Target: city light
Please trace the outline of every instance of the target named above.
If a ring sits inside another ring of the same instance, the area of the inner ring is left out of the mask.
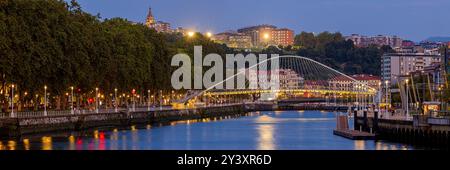
[[[193,37],[195,34],[195,32],[190,31],[187,33],[188,37]]]
[[[267,40],[271,37],[270,36],[268,33],[264,33],[263,38]]]
[[[47,89],[47,85],[45,85],[44,88],[44,116],[47,116],[47,91],[46,93]]]
[[[212,37],[212,33],[211,32],[207,32],[206,35],[209,39],[210,38]]]
[[[353,28],[362,21],[385,21],[381,15],[346,20],[341,29],[345,34],[334,32],[333,18],[303,15],[280,6],[301,7],[302,3],[252,3],[251,9],[265,9],[266,18],[256,14],[247,15],[251,10],[243,4],[225,5],[218,3],[190,2],[193,9],[175,9],[176,4],[155,11],[183,11],[172,16],[153,16],[151,7],[147,16],[134,16],[146,21],[129,21],[117,12],[118,21],[103,19],[80,9],[76,3],[68,5],[66,1],[32,3],[24,1],[4,4],[0,13],[12,21],[1,31],[21,35],[40,35],[38,45],[30,49],[28,41],[18,41],[12,36],[2,37],[8,47],[4,54],[13,58],[0,58],[3,85],[0,91],[0,150],[9,148],[26,149],[66,149],[74,150],[171,149],[248,149],[253,150],[302,149],[395,149],[400,148],[415,149],[448,147],[445,135],[450,126],[450,104],[447,59],[447,42],[434,43],[434,37],[425,40],[417,39],[431,32],[424,30],[421,36],[412,34],[422,22],[412,22],[421,18],[407,18],[413,25],[372,24],[373,28]],[[240,12],[227,14],[203,10],[221,8],[239,8]],[[306,32],[311,26],[313,20],[324,20],[320,32]],[[350,14],[357,4],[345,3],[349,10],[334,7],[329,13],[343,11]],[[162,18],[175,18],[182,14],[180,23],[163,22]],[[40,29],[14,29],[38,23]],[[386,35],[385,26],[401,35]],[[207,19],[189,13],[201,10]],[[74,21],[72,14],[75,8],[80,14]],[[359,34],[375,31],[381,32],[372,36]],[[423,6],[421,12],[426,14],[431,6]],[[425,28],[450,26],[427,24]],[[377,9],[371,11],[367,9],[363,14],[378,13]],[[47,17],[50,15],[63,22],[55,22]],[[187,154],[178,154],[181,159],[189,159]],[[122,4],[107,3],[113,7],[121,7]],[[142,5],[131,10],[142,12]],[[50,55],[36,55],[34,51],[43,52]],[[274,10],[279,5],[283,16]],[[83,9],[98,8],[94,4]],[[319,10],[316,14],[329,16]],[[51,35],[68,35],[55,38]],[[403,13],[397,7],[394,12]],[[50,51],[62,52],[64,56]],[[407,2],[400,5],[408,7]],[[349,139],[341,139],[333,135]]]

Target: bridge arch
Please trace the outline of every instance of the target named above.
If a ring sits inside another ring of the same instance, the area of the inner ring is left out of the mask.
[[[287,76],[293,76],[294,79],[296,74],[301,81],[302,87],[297,86],[284,88],[279,91],[314,91],[314,88],[320,88],[321,91],[326,92],[354,93],[369,94],[374,94],[376,90],[368,85],[324,64],[309,58],[301,56],[289,55],[282,56],[271,57],[257,63],[257,64],[250,66],[244,70],[238,72],[232,76],[228,77],[224,80],[205,89],[189,93],[185,98],[177,102],[180,103],[186,103],[190,100],[206,94],[219,94],[229,92],[234,91],[238,94],[246,90],[219,90],[215,89],[217,86],[237,77],[238,75],[245,74],[248,69],[254,68],[272,61],[278,59],[280,64],[279,69],[284,72],[289,72]],[[254,90],[252,91],[260,93],[263,92],[268,92],[271,90]],[[344,87],[340,86],[342,83],[348,85]],[[251,90],[247,90],[248,93]]]

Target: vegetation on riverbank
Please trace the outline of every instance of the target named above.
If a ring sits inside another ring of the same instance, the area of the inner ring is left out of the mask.
[[[95,96],[95,89],[99,88],[102,94],[105,94],[106,101],[112,101],[112,94],[117,87],[119,94],[124,93],[129,94],[133,88],[143,96],[150,89],[154,95],[158,90],[170,90],[170,81],[171,73],[174,68],[170,66],[171,57],[177,53],[186,53],[192,57],[195,44],[203,46],[203,54],[217,53],[223,56],[227,53],[235,53],[240,52],[224,45],[215,43],[210,39],[198,33],[189,39],[181,34],[169,34],[159,33],[140,23],[134,23],[120,18],[102,19],[99,14],[95,16],[83,11],[78,3],[74,0],[69,3],[62,0],[44,0],[38,1],[16,0],[2,0],[0,4],[0,87],[1,93],[0,98],[4,110],[8,108],[9,100],[9,89],[14,83],[17,96],[14,100],[19,105],[26,103],[42,103],[42,97],[44,93],[44,86],[48,86],[47,93],[51,94],[50,103],[57,109],[62,109],[59,104],[68,102],[68,93],[71,87],[75,87],[76,94],[86,104],[88,97]],[[280,51],[276,48],[270,46],[261,53],[291,53],[309,57],[349,74],[358,73],[379,74],[379,58],[384,48],[371,47],[367,48],[356,48],[350,41],[345,41],[339,33],[321,33],[316,36],[304,32],[296,36],[296,44],[299,48],[286,47]],[[39,105],[34,105],[36,110]]]

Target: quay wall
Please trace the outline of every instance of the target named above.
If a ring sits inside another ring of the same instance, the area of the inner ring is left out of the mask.
[[[345,111],[349,108],[341,106],[307,105],[289,105],[269,103],[244,103],[240,104],[203,107],[190,109],[174,110],[170,109],[166,110],[144,111],[128,112],[94,113],[69,115],[47,116],[38,116],[22,118],[0,118],[0,139],[20,138],[21,136],[28,135],[42,134],[54,132],[67,132],[80,131],[92,129],[123,128],[134,126],[138,127],[161,123],[166,123],[174,121],[190,120],[208,118],[215,118],[231,116],[244,116],[250,112],[267,111],[296,110],[313,110],[336,111]]]
[[[241,116],[247,113],[245,105],[230,105],[226,106],[202,108],[179,110],[144,111],[138,112],[124,112],[102,113],[55,116],[20,118],[8,118],[0,120],[0,138],[6,139],[19,138],[23,135],[27,135],[63,131],[78,131],[99,128],[105,128],[112,127],[116,128],[125,127],[144,125],[174,121],[221,117],[228,116]]]
[[[402,120],[382,119],[378,118],[377,113],[374,114],[377,116],[371,117],[367,117],[367,113],[364,113],[363,116],[358,116],[355,113],[354,122],[354,129],[363,131],[367,132],[371,132],[376,134],[378,140],[386,140],[426,147],[427,148],[445,148],[449,149],[450,143],[450,124],[446,124],[445,119],[437,119],[444,123],[439,124],[438,121],[433,122],[437,118],[431,118],[419,115],[414,115],[413,120]]]

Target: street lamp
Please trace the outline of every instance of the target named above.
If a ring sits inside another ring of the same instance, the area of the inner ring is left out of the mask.
[[[147,93],[148,91],[148,103],[147,101],[148,105],[148,111],[150,111],[150,92],[152,91],[148,90]]]
[[[73,103],[74,91],[73,92],[74,88],[73,86],[69,87],[71,88],[71,96],[70,100],[71,104],[71,114],[74,114],[74,104]]]
[[[95,94],[96,99],[95,102],[95,109],[97,114],[99,111],[98,106],[99,108],[98,103],[98,98],[99,100],[98,96],[99,98],[98,93],[99,88],[95,88],[96,93]]]
[[[211,32],[207,32],[206,35],[209,39],[210,38],[212,37],[212,33]]]
[[[407,120],[409,117],[409,102],[408,100],[409,96],[408,98],[409,94],[409,82],[408,84],[409,80],[409,79],[404,80],[406,81],[406,106]]]
[[[46,90],[47,92],[47,87],[45,84],[44,89],[44,116],[47,116],[47,107],[46,109],[47,105],[47,95]]]
[[[189,38],[190,36],[190,38],[194,36],[196,34],[192,31],[189,31],[187,34]]]
[[[388,108],[388,89],[389,91],[388,86],[389,82],[387,79],[385,82],[386,86],[385,90],[386,89],[385,103],[386,107],[385,113],[386,112],[387,114]]]
[[[117,92],[118,90],[116,87],[114,90],[115,93],[114,96],[115,112],[119,111],[118,110],[117,96]]]
[[[380,90],[382,90],[381,87],[382,84],[381,81],[378,83],[378,109],[380,112],[380,106],[382,99],[382,91]]]
[[[132,110],[135,111],[135,98],[136,90],[134,89],[132,89],[132,102],[133,102],[132,106]]]
[[[160,110],[162,110],[162,90],[160,90],[160,96],[159,94],[160,98]]]
[[[14,117],[14,89],[15,85],[13,83],[11,86],[11,106],[12,110],[11,111],[11,115],[9,116]]]
[[[267,33],[264,33],[263,38],[267,41],[270,37],[271,36]]]

